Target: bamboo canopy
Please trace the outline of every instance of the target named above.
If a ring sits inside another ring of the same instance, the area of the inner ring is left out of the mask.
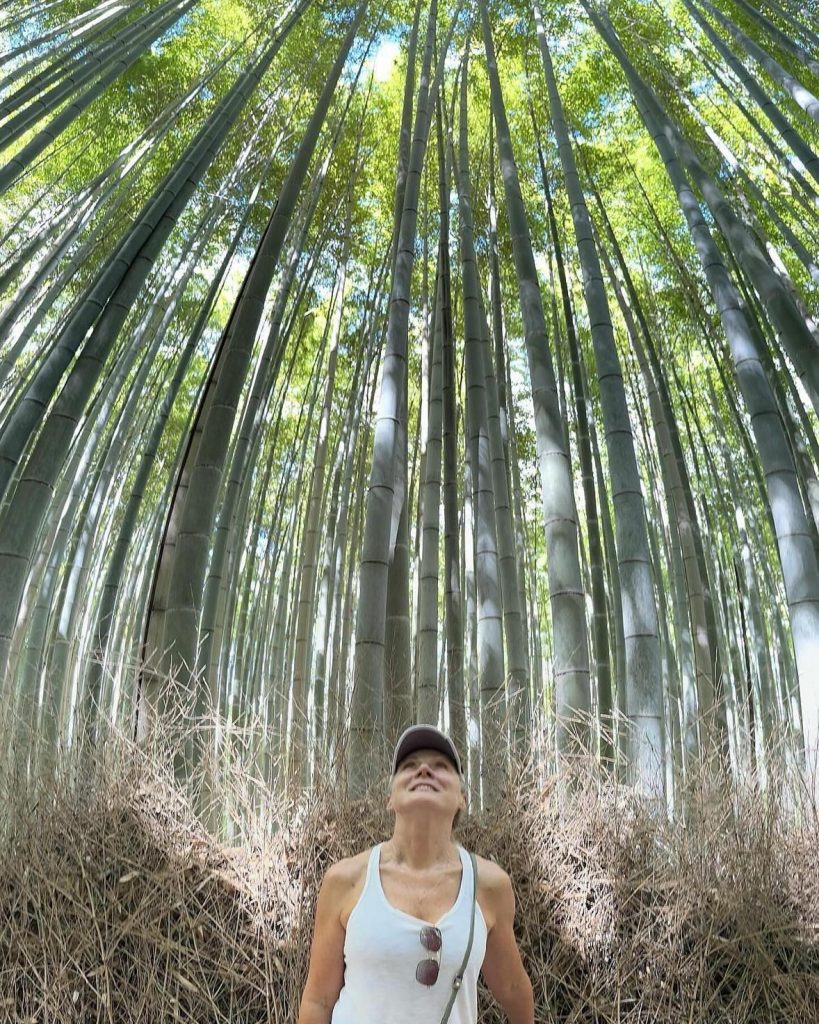
[[[0,0],[0,721],[27,772],[61,745],[91,743],[111,723],[147,743],[156,724],[217,719],[210,748],[189,741],[174,763],[182,778],[218,752],[225,737],[253,725],[254,749],[274,789],[309,791],[325,765],[338,763],[352,797],[378,782],[382,753],[407,724],[424,719],[447,727],[464,753],[472,799],[491,808],[520,764],[559,774],[584,758],[674,814],[687,779],[698,770],[768,783],[773,750],[783,750],[815,786],[819,745],[819,22],[794,0],[576,1],[392,0],[388,3],[232,0]]]

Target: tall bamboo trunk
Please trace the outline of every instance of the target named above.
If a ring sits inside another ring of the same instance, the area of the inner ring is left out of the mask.
[[[219,377],[204,399],[195,429],[197,436],[186,461],[187,488],[178,491],[168,519],[179,521],[173,536],[173,552],[166,541],[162,557],[169,578],[168,597],[160,646],[164,668],[179,673],[184,690],[194,687],[198,626],[217,501],[240,396],[244,386],[265,301],[280,256],[302,186],[346,60],[359,29],[366,7],[365,0],[350,24],[294,158],[228,324],[214,367]],[[162,707],[164,694],[145,691],[145,699]],[[147,685],[153,692],[162,682],[157,680]]]
[[[483,801],[485,806],[492,806],[499,798],[504,779],[508,744],[505,729],[506,706],[502,606],[497,544],[495,504],[487,407],[484,330],[477,263],[474,248],[467,118],[467,94],[469,53],[468,48],[461,67],[461,85],[458,180],[460,244],[462,270],[465,336],[464,351],[467,426],[472,472],[472,494],[475,549],[475,571],[477,614],[477,647],[481,716],[482,750],[481,764]]]
[[[626,702],[631,748],[630,759],[634,780],[648,793],[660,798],[664,790],[661,769],[664,753],[663,730],[663,694],[657,683],[660,677],[659,631],[654,593],[654,582],[640,477],[622,375],[602,273],[554,73],[539,6],[533,5],[551,112],[573,221],[578,253],[583,272],[584,292],[594,350],[612,486],[617,552],[623,598],[627,685]]]
[[[640,78],[627,57],[609,21],[600,17],[589,5],[585,9],[625,71],[642,118],[657,147],[678,198],[720,314],[733,358],[738,381],[749,414],[765,478],[770,511],[774,522],[789,609],[801,691],[806,751],[809,765],[819,749],[819,689],[815,667],[819,662],[819,569],[784,427],[760,359],[757,341],[742,308],[742,304],[668,137],[674,133],[657,99]]]
[[[503,349],[503,333],[500,284],[500,270],[497,252],[496,212],[494,207],[493,168],[490,172],[490,231],[489,248],[490,274],[490,296],[494,342],[490,334],[480,291],[480,321],[491,466],[491,476],[495,510],[498,561],[506,654],[508,723],[510,744],[517,758],[529,757],[531,745],[531,710],[529,698],[529,677],[519,588],[517,555],[515,545],[508,461],[508,447],[504,444],[505,415],[502,422],[499,374],[496,367],[495,352]],[[494,163],[494,153],[489,159]]]
[[[137,61],[140,56],[177,21],[194,6],[196,0],[174,2],[170,15],[157,21],[147,18],[147,31],[136,34],[133,41],[124,40],[120,57],[82,96],[62,109],[50,123],[22,147],[10,161],[0,167],[0,194],[6,191],[44,150],[117,78]],[[9,145],[30,126],[27,121],[18,130],[18,134],[11,128],[3,146]],[[62,97],[58,96],[55,103]]]
[[[814,179],[819,182],[819,158],[808,145],[802,136],[770,96],[766,93],[757,80],[734,55],[708,22],[692,0],[684,0],[686,8],[722,57],[738,77],[754,101],[765,114]]]
[[[547,205],[547,212],[558,275],[571,365],[572,387],[588,540],[593,612],[593,644],[597,705],[600,733],[600,756],[605,767],[613,767],[614,755],[614,725],[608,616],[606,599],[604,559],[594,477],[594,467],[589,434],[589,419],[580,359],[580,351],[560,238],[542,150],[538,141],[538,151],[542,182]]]
[[[0,568],[7,582],[0,597],[0,665],[4,668],[30,558],[51,494],[51,489],[73,439],[75,429],[134,300],[178,217],[182,213],[197,183],[215,157],[220,144],[262,74],[284,42],[285,29],[253,66],[233,87],[176,166],[163,181],[119,247],[116,259],[107,265],[77,303],[22,398],[7,418],[0,441],[0,491],[6,493],[16,470],[20,477],[0,525]],[[43,409],[52,400],[66,368],[93,324],[93,330],[43,422]],[[21,474],[18,467],[28,441],[41,421],[43,427]],[[287,30],[297,21],[298,10],[287,25]]]
[[[459,750],[467,750],[466,697],[464,683],[464,646],[463,591],[461,584],[461,553],[458,490],[457,402],[449,247],[450,233],[449,200],[450,194],[448,148],[444,146],[443,105],[439,100],[436,121],[439,171],[439,259],[441,270],[441,370],[443,469],[442,478],[444,522],[444,578],[446,675],[451,735]]]
[[[487,4],[481,0],[479,4],[490,85],[490,93],[514,259],[532,389],[546,538],[550,600],[554,635],[554,666],[559,750],[566,755],[589,748],[590,676],[585,601],[579,555],[578,530],[570,454],[566,448],[565,429],[561,416],[538,277],[498,71]]]
[[[443,337],[442,308],[443,288],[440,247],[439,247],[431,343],[430,377],[428,407],[429,411],[423,486],[419,568],[417,682],[417,717],[420,722],[437,722],[439,701],[438,686],[438,600],[443,403],[442,384],[442,347]],[[445,171],[441,164],[439,174]]]
[[[390,553],[394,545],[403,511],[406,467],[402,454],[406,429],[405,416],[406,367],[412,270],[414,266],[418,200],[429,129],[430,106],[435,103],[457,14],[440,49],[434,79],[430,82],[438,4],[433,0],[429,11],[423,64],[419,86],[414,130],[401,216],[391,294],[378,417],[375,428],[372,470],[367,497],[360,573],[350,737],[347,768],[349,790],[358,797],[368,786],[378,759],[372,756],[379,745],[384,725],[385,637]]]
[[[807,114],[815,120],[819,120],[819,101],[807,88],[792,75],[776,60],[738,27],[736,23],[706,0],[697,0],[699,5],[715,17],[737,43],[776,81]]]
[[[324,394],[313,465],[304,544],[300,573],[296,630],[296,655],[293,680],[293,723],[290,740],[290,773],[293,780],[299,775],[303,785],[309,785],[307,747],[309,738],[308,721],[309,672],[312,660],[311,640],[313,627],[317,561],[319,552],[320,511],[324,497],[325,472],[339,345],[343,320],[344,296],[346,287],[350,224],[349,218],[345,230],[344,248],[339,262],[335,286],[332,319],[328,322],[330,335]]]

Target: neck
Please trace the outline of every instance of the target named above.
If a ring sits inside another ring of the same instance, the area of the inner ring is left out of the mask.
[[[422,827],[415,821],[408,821],[404,816],[396,817],[393,835],[388,844],[397,862],[405,864],[408,868],[420,870],[451,862],[454,846],[450,821],[425,820]]]

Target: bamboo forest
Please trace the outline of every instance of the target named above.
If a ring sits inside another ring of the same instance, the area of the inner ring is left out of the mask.
[[[535,989],[536,1021],[819,1022],[819,248],[819,8],[804,0],[0,0],[0,787],[9,812],[1,831],[0,912],[0,1016],[9,1020],[296,1020],[317,887],[329,862],[378,841],[391,748],[408,725],[430,722],[448,733],[463,758],[470,845],[508,868],[517,892],[520,946]],[[167,904],[201,921],[183,933],[159,916],[111,937],[111,912],[145,873],[182,858],[194,831],[211,852]],[[64,865],[60,834],[114,850],[115,806],[135,828],[105,890],[100,860],[96,917],[87,877]],[[616,886],[642,870],[663,907],[662,873],[677,894],[674,968],[653,924]],[[711,944],[721,913],[738,952],[716,964]],[[723,853],[669,855],[683,833]],[[481,1021],[517,1021],[481,990]],[[259,897],[250,953],[237,938]],[[208,975],[196,941],[221,968]],[[139,969],[121,958],[139,946]]]

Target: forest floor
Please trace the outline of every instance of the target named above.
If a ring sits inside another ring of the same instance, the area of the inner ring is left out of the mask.
[[[261,1022],[294,1024],[306,970],[316,890],[329,863],[387,837],[390,829],[382,794],[358,804],[345,799],[338,786],[323,783],[312,799],[287,803],[240,771],[222,773],[219,785],[234,822],[230,844],[217,841],[200,823],[162,758],[118,741],[89,767],[66,766],[33,784],[5,777],[0,797],[8,811],[0,833],[0,1020],[12,1022]],[[553,786],[521,779],[508,789],[494,811],[466,818],[457,829],[460,843],[500,862],[511,874],[517,900],[516,932],[536,993],[537,1022],[697,1024],[808,1024],[819,1021],[819,827],[814,809],[750,790],[716,794],[701,787],[688,795],[686,822],[658,820],[628,789],[588,785],[558,800]],[[481,993],[481,1024],[504,1020],[486,992]]]

